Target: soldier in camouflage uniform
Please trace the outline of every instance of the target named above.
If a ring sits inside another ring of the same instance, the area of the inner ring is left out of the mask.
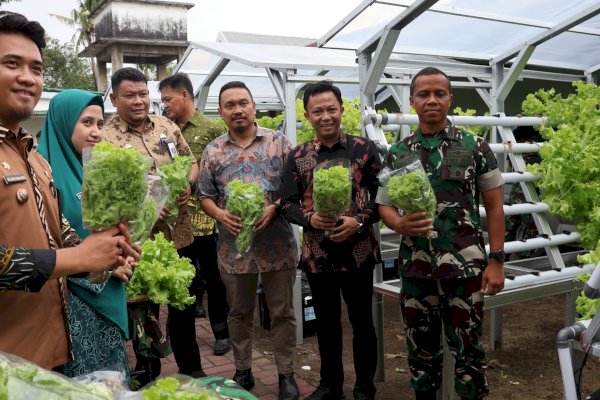
[[[404,317],[411,381],[417,399],[436,399],[436,391],[441,387],[443,353],[440,338],[443,330],[449,348],[455,359],[455,388],[461,399],[480,399],[488,393],[483,347],[481,342],[484,294],[493,295],[500,291],[504,284],[503,260],[504,222],[502,195],[503,182],[495,157],[487,143],[480,138],[463,132],[449,124],[446,117],[452,98],[449,78],[441,71],[434,68],[426,68],[414,76],[411,86],[411,103],[420,119],[419,127],[416,132],[391,147],[387,162],[389,168],[398,169],[418,155],[435,192],[437,203],[435,219],[426,218],[426,213],[400,214],[390,201],[385,188],[380,188],[377,200],[381,217],[387,226],[403,235],[399,253],[402,280],[401,307]],[[486,209],[491,253],[497,258],[487,258],[478,210],[480,194]],[[426,237],[432,229],[439,235],[434,240]]]
[[[190,211],[194,241],[191,245],[179,250],[180,254],[191,259],[197,269],[197,275],[190,289],[192,293],[197,295],[197,300],[201,306],[203,293],[202,280],[206,280],[206,288],[210,299],[209,306],[209,318],[215,339],[213,351],[214,355],[225,355],[231,348],[227,319],[229,308],[227,303],[225,287],[220,277],[217,263],[215,221],[202,211],[196,198],[192,197],[188,202],[188,207]],[[194,156],[199,160],[207,144],[226,132],[226,126],[219,124],[216,120],[205,117],[197,110],[195,105],[192,84],[188,76],[182,73],[178,73],[160,82],[159,87],[164,108],[167,117],[177,123]]]

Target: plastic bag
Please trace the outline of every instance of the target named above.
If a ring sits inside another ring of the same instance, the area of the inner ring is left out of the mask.
[[[167,203],[168,197],[168,190],[159,176],[148,176],[148,191],[136,218],[129,221],[129,230],[132,242],[140,244],[149,238],[153,228],[157,221],[161,211]]]
[[[213,390],[207,386],[201,384],[194,378],[184,375],[176,375],[170,377],[162,378],[150,383],[137,392],[127,392],[120,396],[118,400],[169,400],[173,399],[200,400],[219,400],[224,399]]]
[[[254,236],[254,229],[256,221],[263,215],[265,204],[265,196],[264,191],[259,185],[252,183],[245,183],[238,179],[230,182],[226,187],[227,201],[226,207],[229,212],[241,218],[242,228],[235,241],[238,253],[237,258],[242,257],[250,248],[252,240]]]
[[[104,230],[121,222],[131,221],[136,219],[144,204],[148,190],[148,173],[151,163],[134,148],[118,148],[105,140],[92,147],[84,148],[82,156],[83,170],[82,200],[81,200],[83,224],[92,232]],[[88,274],[88,280],[92,283],[103,283],[111,277],[107,271]]]
[[[0,398],[8,400],[40,399],[47,400],[113,400],[117,394],[112,391],[110,387],[100,381],[96,381],[83,384],[57,373],[46,370],[26,360],[14,355],[0,352]]]
[[[193,160],[192,156],[175,156],[172,162],[159,167],[156,172],[158,176],[162,178],[164,185],[168,190],[168,199],[165,206],[171,210],[167,220],[173,223],[177,220],[178,212],[178,206],[177,201],[182,192],[186,190],[189,184],[189,178]]]
[[[352,187],[352,177],[349,168],[351,162],[347,159],[331,159],[318,164],[313,171],[313,193],[314,207],[315,211],[325,215],[332,219],[337,221],[339,217],[345,213],[351,205]],[[329,233],[325,232],[326,237]]]
[[[82,156],[83,162],[82,213],[84,225],[92,232],[104,230],[123,221],[129,221],[135,219],[145,199],[148,189],[148,173],[150,165],[140,152],[132,148],[116,148],[111,143],[103,141],[90,148],[85,148]]]
[[[385,168],[378,176],[381,185],[386,188],[390,201],[398,208],[409,214],[420,212],[426,212],[426,218],[434,218],[437,204],[435,193],[431,185],[428,177],[419,159],[416,156],[412,161],[405,166],[396,170],[392,170]],[[433,231],[428,231],[427,238],[432,239],[437,237],[437,232]]]

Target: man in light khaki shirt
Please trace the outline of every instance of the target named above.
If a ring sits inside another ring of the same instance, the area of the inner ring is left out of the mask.
[[[158,167],[170,163],[175,155],[193,155],[178,126],[166,118],[148,114],[150,102],[146,76],[136,68],[122,68],[114,73],[111,79],[113,93],[110,96],[112,103],[117,109],[117,114],[103,127],[104,139],[119,147],[128,147],[135,148],[152,160],[151,174],[155,172]],[[169,306],[169,330],[171,344],[180,373],[196,377],[205,376],[201,364],[199,348],[196,341],[195,326],[195,308],[193,304],[180,311]],[[179,213],[172,230],[164,220],[170,214],[168,209],[164,208],[160,218],[153,231],[162,231],[166,238],[174,242],[177,249],[181,249],[191,244],[193,240],[190,217],[186,206],[191,194],[190,186],[178,199]],[[143,379],[153,379],[160,374],[160,360],[156,358],[148,358],[140,354],[136,354],[138,364],[135,371],[144,370],[148,373]],[[198,174],[198,168],[194,160],[189,181],[196,181]],[[152,308],[154,313],[158,319],[158,306]]]

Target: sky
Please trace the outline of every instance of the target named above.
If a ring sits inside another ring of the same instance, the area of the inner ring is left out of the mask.
[[[212,42],[216,40],[219,31],[225,31],[314,38],[318,39],[353,10],[363,0],[194,0],[179,0],[194,5],[188,12],[188,40],[200,42],[205,41]],[[74,33],[72,29],[49,14],[69,16],[71,10],[77,7],[78,0],[14,0],[2,5],[2,9],[22,13],[30,19],[39,21],[50,36],[64,42],[70,41]]]

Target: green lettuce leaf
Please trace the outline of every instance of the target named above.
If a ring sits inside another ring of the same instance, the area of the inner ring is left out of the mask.
[[[341,165],[337,165],[327,168],[318,169],[314,174],[313,183],[313,195],[315,212],[316,211],[333,219],[337,219],[341,215],[350,207],[352,184],[350,177],[349,169]]]
[[[263,188],[253,183],[245,183],[238,179],[230,182],[227,186],[229,193],[226,207],[229,212],[241,218],[242,222],[242,228],[236,239],[236,248],[241,256],[249,249],[251,241],[253,237],[255,223],[263,214],[265,203]]]

